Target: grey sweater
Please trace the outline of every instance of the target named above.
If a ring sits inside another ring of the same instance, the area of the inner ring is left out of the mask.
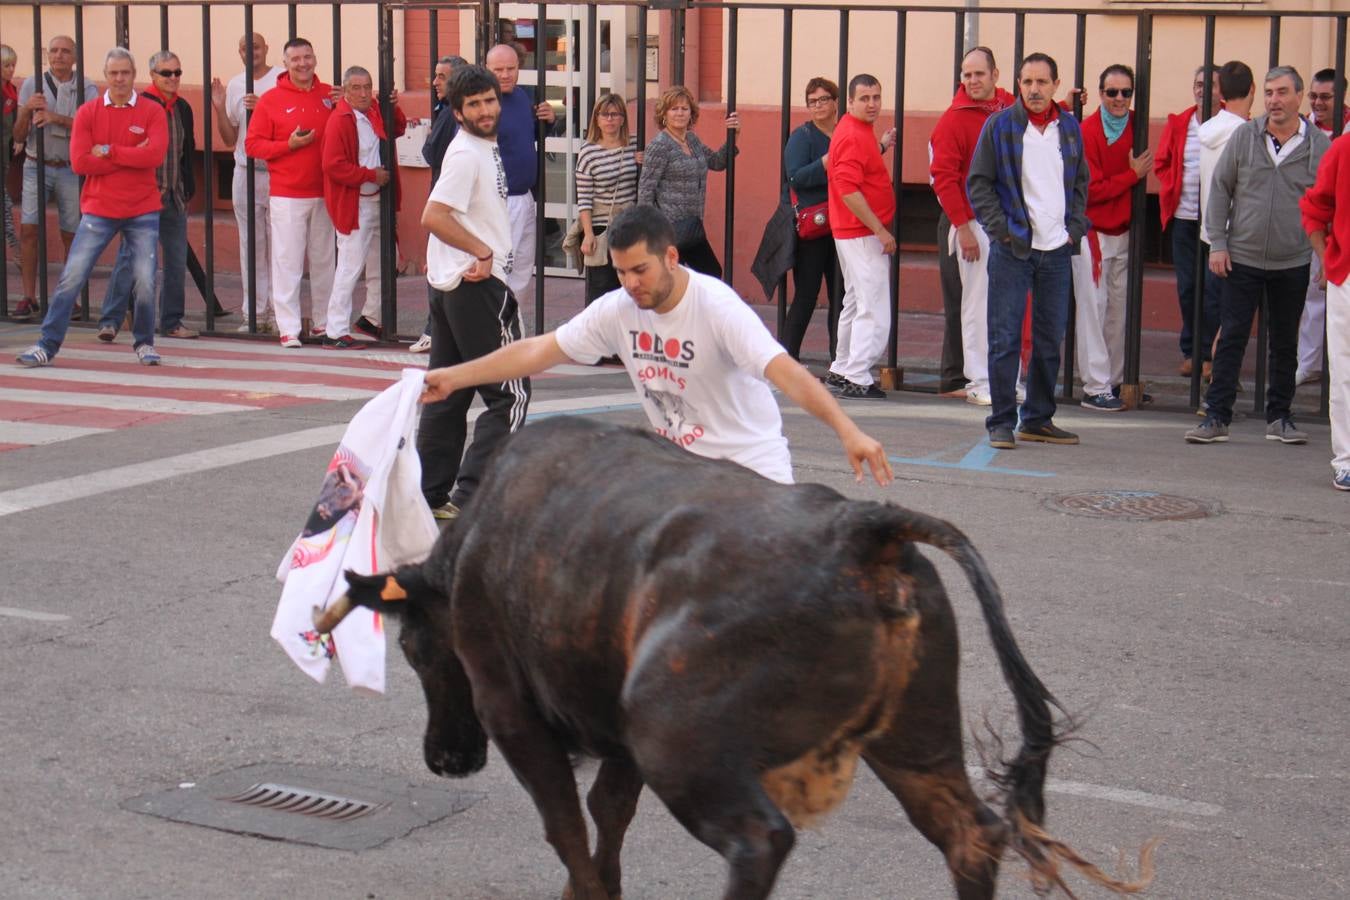
[[[1265,133],[1267,117],[1263,115],[1239,126],[1231,135],[1214,171],[1204,216],[1212,251],[1228,251],[1233,262],[1270,271],[1308,264],[1312,250],[1301,224],[1299,200],[1316,179],[1318,165],[1330,142],[1319,128],[1305,125],[1303,139],[1277,167],[1268,150],[1270,139]]]
[[[727,166],[728,152],[726,145],[713,152],[691,131],[687,132],[686,139],[691,152],[687,156],[675,140],[663,130],[648,145],[645,152],[638,188],[638,203],[655,204],[673,221],[689,218],[703,219],[706,192],[707,172],[724,170]]]

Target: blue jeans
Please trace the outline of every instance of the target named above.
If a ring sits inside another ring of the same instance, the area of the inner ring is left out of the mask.
[[[1016,394],[1022,331],[1028,291],[1032,294],[1032,350],[1027,372],[1026,398],[1021,409],[1021,427],[1036,428],[1050,421],[1056,410],[1054,391],[1060,360],[1060,346],[1065,334],[1070,300],[1072,242],[1050,251],[1032,250],[1028,259],[1018,259],[1003,241],[990,243],[987,318],[989,344],[988,363],[990,379],[991,413],[986,420],[986,428],[1015,427],[1018,417]]]
[[[1182,320],[1178,346],[1184,358],[1193,358],[1194,337],[1193,332],[1194,305],[1196,289],[1195,268],[1197,254],[1201,256],[1202,265],[1207,267],[1209,247],[1200,240],[1198,221],[1173,218],[1172,223],[1172,247],[1179,305]],[[1199,357],[1202,361],[1211,359],[1211,349],[1220,318],[1219,308],[1223,281],[1205,269],[1201,345]]]
[[[185,310],[185,285],[187,258],[187,220],[185,211],[174,208],[171,199],[166,199],[159,215],[158,239],[162,248],[163,268],[162,274],[156,273],[156,292],[159,296],[160,314],[160,333],[165,334],[181,325]],[[119,250],[102,307],[100,325],[119,327],[131,295],[132,275],[135,263],[128,239],[124,239]]]
[[[97,260],[116,235],[120,233],[131,257],[135,311],[133,330],[135,346],[154,343],[154,289],[159,215],[158,211],[131,218],[117,219],[85,214],[76,229],[66,263],[42,325],[39,343],[53,358],[63,342],[77,296],[84,287]]]

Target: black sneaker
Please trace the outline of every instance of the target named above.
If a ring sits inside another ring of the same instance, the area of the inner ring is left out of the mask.
[[[1013,430],[1005,426],[1000,426],[989,429],[989,445],[994,448],[999,449],[1015,449],[1015,442]]]
[[[1021,426],[1016,433],[1017,438],[1026,441],[1073,445],[1079,443],[1079,437],[1075,434],[1059,428],[1051,422],[1047,422],[1039,426],[1033,427]]]
[[[376,340],[382,340],[383,334],[382,326],[372,323],[366,316],[361,316],[355,322],[352,327],[357,331],[370,337]]]
[[[828,388],[836,391],[840,389],[849,382],[841,375],[831,372],[826,372],[828,373],[820,378],[821,382]]]
[[[335,338],[327,337],[323,337],[323,347],[327,349],[348,350],[362,350],[366,347],[365,343],[354,338],[349,334]]]
[[[844,384],[837,391],[838,399],[849,400],[886,400],[887,394],[874,383],[864,386],[845,380]]]

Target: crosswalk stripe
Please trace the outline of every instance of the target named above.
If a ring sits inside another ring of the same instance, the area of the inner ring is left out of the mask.
[[[176,399],[165,397],[139,397],[111,394],[98,394],[6,388],[3,395],[5,400],[23,403],[46,404],[76,407],[95,407],[104,409],[138,411],[179,415],[200,415],[252,411],[261,407],[250,405]]]
[[[364,368],[356,371],[353,367],[301,362],[293,360],[279,361],[247,359],[218,355],[213,358],[200,355],[165,354],[162,358],[161,368],[212,369],[226,369],[234,371],[297,372],[344,377],[378,378],[393,383],[401,378],[401,370],[391,367],[378,369]],[[107,351],[90,350],[62,350],[59,361],[78,360],[108,362]]]
[[[94,434],[104,433],[109,429],[63,425],[58,425],[13,421],[0,419],[0,442],[31,446],[49,444]]]
[[[258,381],[212,377],[208,378],[178,377],[113,368],[109,369],[61,367],[45,367],[37,369],[13,369],[8,374],[13,378],[52,380],[75,383],[94,383],[144,387],[179,388],[198,388],[219,391],[227,390],[251,393],[265,392],[330,401],[367,399],[379,392],[375,390],[319,384],[306,384],[281,381]]]

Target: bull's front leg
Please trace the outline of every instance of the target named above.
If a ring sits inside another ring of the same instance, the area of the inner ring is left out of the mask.
[[[474,698],[485,729],[519,780],[531,796],[544,824],[546,838],[554,848],[569,873],[569,881],[563,896],[575,900],[610,900],[589,853],[587,828],[583,818],[574,775],[566,752],[551,730],[525,701],[502,694],[489,698]]]

